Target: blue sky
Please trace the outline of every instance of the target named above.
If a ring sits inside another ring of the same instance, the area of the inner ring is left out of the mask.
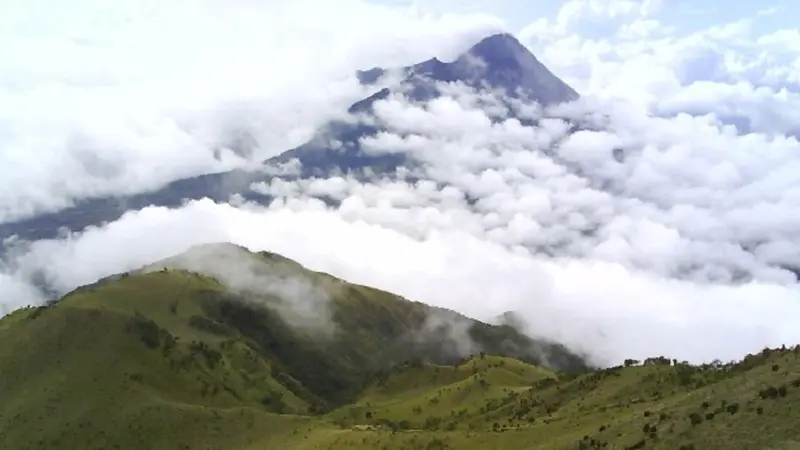
[[[796,18],[800,16],[800,2],[789,0],[776,0],[769,2],[750,0],[711,0],[707,1],[683,0],[662,0],[658,17],[665,22],[678,27],[684,31],[690,31],[707,27],[712,25],[731,22],[748,17],[756,17],[760,10],[764,12],[772,10],[775,12],[760,17],[754,27],[763,29],[796,26]],[[531,22],[543,17],[553,18],[566,1],[544,0],[374,0],[375,3],[396,5],[413,4],[422,10],[434,13],[482,13],[494,15],[504,20],[512,31],[519,31]]]

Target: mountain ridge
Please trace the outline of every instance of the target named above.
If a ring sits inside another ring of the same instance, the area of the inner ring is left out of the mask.
[[[477,89],[500,88],[513,98],[525,98],[529,101],[540,101],[546,104],[574,100],[579,95],[554,75],[543,65],[513,35],[503,33],[485,37],[453,61],[448,63],[433,59],[401,69],[406,75],[400,83],[400,90],[415,101],[425,101],[442,94],[436,87],[437,83],[458,81]],[[24,240],[52,239],[58,236],[61,228],[79,233],[89,226],[97,226],[117,219],[128,210],[138,210],[148,206],[178,207],[186,200],[207,197],[219,202],[228,202],[233,194],[243,195],[247,199],[262,203],[268,202],[271,198],[248,190],[251,183],[269,181],[273,176],[269,173],[239,169],[231,171],[207,174],[172,181],[158,189],[127,196],[81,199],[73,206],[15,221],[0,223],[0,254],[9,244],[2,242],[7,238],[15,235]],[[390,172],[408,161],[401,155],[369,155],[360,150],[360,138],[375,135],[380,127],[358,123],[333,122],[324,127],[308,142],[268,160],[264,164],[283,164],[297,157],[301,164],[302,175],[307,176],[328,174],[332,171],[362,170],[368,168],[375,172]],[[386,98],[396,87],[380,89],[349,107],[350,114],[366,113],[375,101]],[[357,77],[364,81],[364,73],[371,73],[376,80],[388,70],[378,68],[356,73]],[[331,141],[344,143],[342,148],[331,148]]]
[[[51,305],[19,309],[0,319],[0,426],[5,449],[119,448],[310,449],[505,449],[509,448],[574,449],[792,449],[800,440],[800,432],[791,419],[800,405],[800,347],[766,350],[737,362],[693,365],[659,356],[603,369],[590,368],[564,353],[566,365],[546,368],[556,360],[529,353],[525,348],[554,352],[569,351],[540,342],[533,347],[510,326],[492,326],[438,310],[371,288],[350,284],[323,273],[310,271],[291,260],[270,252],[255,252],[230,244],[211,244],[78,288]],[[321,313],[326,303],[335,329],[319,332],[321,323],[290,323],[304,312]],[[309,310],[292,311],[292,304],[322,293],[331,296]],[[216,270],[215,278],[192,270]],[[514,324],[514,314],[505,314],[501,319]],[[266,286],[253,286],[253,280],[265,280]]]
[[[446,62],[436,57],[407,67],[393,69],[375,68],[357,72],[357,77],[362,84],[375,85],[383,77],[391,73],[399,73],[405,82],[428,80],[411,89],[410,98],[416,101],[430,100],[433,96],[428,90],[435,91],[428,81],[449,83],[459,82],[476,89],[502,89],[506,96],[538,102],[544,106],[577,100],[580,96],[576,91],[557,77],[545,66],[515,37],[508,33],[498,33],[483,38],[452,61]],[[372,95],[377,99],[385,98],[387,93],[385,88]],[[364,109],[362,104],[366,99],[356,103],[351,109],[359,111]]]

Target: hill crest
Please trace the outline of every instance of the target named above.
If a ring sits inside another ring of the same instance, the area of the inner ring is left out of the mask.
[[[555,344],[530,340],[507,326],[492,326],[449,312],[439,315],[439,311],[366,286],[353,285],[268,252],[255,253],[227,243],[199,247],[131,273],[113,276],[71,292],[53,305],[16,311],[0,320],[0,431],[8,448],[50,449],[73,448],[217,448],[249,450],[260,448],[331,449],[496,449],[517,448],[568,449],[791,449],[800,439],[793,417],[800,403],[800,348],[768,350],[737,363],[696,366],[658,357],[601,370],[587,370],[581,359]],[[288,323],[279,292],[231,288],[226,281],[185,269],[207,266],[190,265],[196,257],[212,258],[221,266],[272,268],[271,276],[288,279],[298,274],[303,282],[326,292],[333,332],[328,335]],[[476,344],[466,349],[441,345],[451,336],[469,337]],[[550,353],[548,362],[558,362],[569,371],[543,368],[533,350]],[[433,310],[437,320],[426,324]],[[242,256],[251,262],[239,266]]]

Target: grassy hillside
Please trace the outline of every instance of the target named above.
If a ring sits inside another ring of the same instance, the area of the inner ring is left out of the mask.
[[[575,375],[560,374],[530,366],[506,358],[476,357],[455,368],[429,366],[400,368],[387,380],[366,391],[357,403],[334,412],[338,424],[349,431],[307,448],[407,448],[500,449],[516,448],[567,449],[615,448],[620,449],[796,449],[800,443],[800,428],[796,426],[800,413],[800,346],[792,349],[767,350],[736,364],[696,366],[655,358],[646,363]]]
[[[294,262],[270,253],[251,253],[232,245],[204,246],[133,273],[111,277],[73,291],[51,306],[18,310],[0,320],[0,448],[7,449],[455,449],[530,448],[553,449],[630,448],[696,449],[795,449],[800,441],[800,348],[766,351],[736,364],[695,367],[662,358],[610,369],[591,371],[579,357],[558,345],[529,339],[508,326],[492,326],[367,287],[349,284],[328,275],[309,271]]]

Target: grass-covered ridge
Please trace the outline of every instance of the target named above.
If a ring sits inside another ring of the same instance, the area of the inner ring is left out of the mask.
[[[492,326],[371,288],[350,284],[326,274],[309,271],[293,261],[268,253],[252,253],[229,244],[199,247],[136,272],[114,276],[75,290],[51,306],[18,310],[0,320],[0,435],[3,449],[141,448],[186,449],[336,449],[340,448],[433,449],[543,448],[548,449],[633,448],[691,449],[794,449],[800,441],[800,348],[773,350],[750,356],[738,364],[694,366],[660,358],[604,370],[590,370],[579,356],[556,344],[531,340],[509,326]]]

